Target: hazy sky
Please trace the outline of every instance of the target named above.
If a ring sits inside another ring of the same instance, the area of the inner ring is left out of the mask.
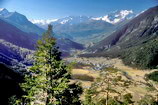
[[[101,16],[113,11],[118,10],[126,9],[129,10],[133,10],[137,12],[139,12],[147,9],[156,5],[156,0],[0,0],[0,7],[8,9],[10,11],[16,11],[27,16],[30,19],[52,19],[59,18],[67,16],[85,15],[88,16]]]

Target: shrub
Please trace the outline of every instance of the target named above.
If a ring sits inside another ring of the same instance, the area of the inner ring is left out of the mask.
[[[154,71],[156,72],[153,72],[149,74],[146,75],[146,78],[154,81],[158,82],[158,71]]]

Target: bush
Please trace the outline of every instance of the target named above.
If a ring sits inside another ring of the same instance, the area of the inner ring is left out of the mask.
[[[153,72],[149,74],[146,75],[146,78],[154,81],[158,82],[158,71],[154,71],[156,72]]]

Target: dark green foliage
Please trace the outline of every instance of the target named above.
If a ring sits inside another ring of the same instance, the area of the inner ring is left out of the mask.
[[[148,79],[158,82],[158,71],[153,72],[151,73],[146,75],[147,79]]]
[[[124,63],[131,66],[140,68],[145,69],[149,69],[147,68],[153,69],[151,68],[156,68],[158,64],[158,39],[156,39],[146,42],[144,42],[144,44],[138,46],[133,48],[131,48],[124,52],[126,53],[121,55],[124,55],[122,56]]]
[[[65,88],[65,90],[62,94],[58,95],[56,95],[56,99],[61,99],[61,104],[58,105],[81,105],[81,103],[79,99],[80,97],[79,98],[80,94],[82,94],[83,91],[81,86],[79,85],[74,84],[70,84],[66,90]]]
[[[127,95],[126,93],[123,97],[123,99],[124,105],[128,105],[134,103],[132,100],[133,96],[129,93]]]
[[[117,98],[109,98],[108,103],[110,105],[123,105],[123,104],[120,100],[119,102]],[[104,105],[104,104],[103,103],[103,105]]]
[[[56,41],[52,36],[52,27],[50,24],[46,33],[45,32],[41,40],[39,40],[37,45],[37,49],[34,56],[34,64],[30,69],[31,75],[27,75],[25,79],[26,83],[22,84],[23,89],[27,92],[27,95],[25,95],[23,100],[26,105],[30,105],[32,103],[36,104],[40,104],[42,103],[45,105],[79,105],[81,104],[79,98],[79,97],[82,92],[82,87],[76,84],[69,84],[71,76],[67,66],[64,63],[61,58],[61,51],[60,53],[57,46],[56,48]]]
[[[86,90],[85,94],[85,98],[84,105],[96,105],[94,102],[93,95],[96,94],[97,90],[96,92],[96,88],[95,90],[94,87],[90,87],[92,88]]]
[[[16,100],[19,100],[15,97],[17,96],[13,96],[9,98],[9,103],[8,101],[9,105],[16,105]]]

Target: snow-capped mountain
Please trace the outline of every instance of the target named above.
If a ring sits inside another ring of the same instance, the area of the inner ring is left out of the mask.
[[[90,20],[91,18],[92,17],[82,16],[70,16],[68,17],[63,18],[57,20],[59,21],[53,22],[54,23],[67,24],[71,24],[69,25],[73,24],[76,24],[85,22]]]
[[[94,20],[92,21],[101,21],[99,20],[103,21],[113,24],[115,24],[123,21],[124,20],[130,19],[136,16],[136,14],[131,10],[119,10],[121,11],[116,11],[111,13],[104,16],[99,17],[95,17],[81,16],[71,16],[59,19],[53,19],[43,20],[39,20],[31,19],[30,21],[35,24],[43,28],[47,28],[45,27],[49,24],[68,24],[72,25],[81,23],[90,21]]]
[[[35,24],[42,24],[40,25],[50,24],[50,23],[58,21],[58,19],[51,19],[45,20],[39,19],[41,20],[36,19],[38,20],[34,19],[30,19],[31,22]]]
[[[38,19],[40,20],[36,19],[31,19],[28,21],[30,21],[34,24],[35,24],[40,27],[44,29],[47,29],[48,24],[53,23],[51,22],[55,22],[59,19],[50,19],[46,20]]]
[[[57,36],[60,37],[68,38],[74,41],[76,41],[83,44],[87,43],[87,38],[90,39],[92,39],[92,41],[96,40],[96,36],[98,38],[97,42],[98,41],[102,39],[102,37],[106,37],[107,36],[111,33],[115,31],[120,27],[124,25],[130,19],[136,16],[134,12],[131,10],[122,10],[118,11],[112,12],[111,13],[101,17],[97,17],[79,16],[71,16],[59,19],[43,20],[29,20],[31,21],[35,24],[42,28],[47,29],[48,24],[53,24],[54,28],[54,31]],[[101,34],[101,38],[99,37]],[[85,42],[83,41],[86,40]]]
[[[125,20],[130,19],[136,16],[132,10],[123,10],[119,11],[116,11],[104,16],[95,18],[91,18],[94,20],[102,20],[112,24],[115,24],[121,22]]]
[[[68,16],[68,17],[57,19],[52,19],[44,20],[40,20],[30,19],[31,22],[45,29],[47,28],[48,24],[52,24],[55,25],[59,24],[63,25],[67,24],[72,25],[81,23],[86,22],[91,20],[91,17],[83,16]]]
[[[70,16],[68,17],[67,17],[59,19],[55,19],[41,20],[43,19],[40,20],[30,19],[31,22],[35,24],[39,24],[43,25],[52,23],[61,24],[68,24],[66,23],[73,24],[77,24],[83,22],[84,22],[91,19],[90,17],[84,16]]]

